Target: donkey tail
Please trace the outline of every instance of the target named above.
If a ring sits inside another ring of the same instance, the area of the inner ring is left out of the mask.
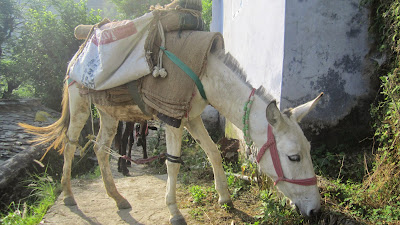
[[[62,109],[62,115],[57,121],[50,125],[45,127],[37,127],[23,123],[18,123],[18,125],[24,128],[26,132],[30,133],[35,135],[37,137],[30,141],[31,142],[36,144],[34,146],[50,143],[41,159],[43,159],[50,149],[59,149],[59,153],[62,154],[64,150],[65,146],[68,141],[67,133],[69,125],[70,119],[69,101],[68,86],[68,82],[65,82],[63,90]]]

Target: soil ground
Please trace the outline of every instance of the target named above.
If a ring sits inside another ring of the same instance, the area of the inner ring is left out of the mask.
[[[72,224],[76,225],[97,224],[111,225],[116,224],[169,224],[169,219],[170,215],[165,203],[165,198],[167,174],[161,174],[163,170],[159,170],[143,165],[132,164],[129,168],[130,176],[126,177],[117,171],[117,159],[111,158],[110,164],[113,175],[118,191],[128,200],[132,207],[131,209],[123,210],[118,210],[114,200],[107,195],[101,177],[94,179],[89,179],[81,178],[72,180],[72,189],[77,205],[75,206],[65,206],[62,193],[44,217],[41,224]],[[227,211],[221,208],[218,202],[218,198],[216,194],[209,194],[204,200],[204,204],[195,204],[187,187],[178,183],[177,194],[177,198],[178,206],[188,224],[233,224],[238,224],[253,223],[257,220],[253,217],[259,213],[260,203],[257,198],[259,193],[253,193],[258,191],[247,192],[234,199],[235,208]],[[209,168],[192,174],[190,178],[196,180],[199,184],[211,187],[213,184],[212,170]],[[136,159],[141,158],[142,148],[135,145],[132,151],[132,158]],[[156,138],[155,132],[151,131],[147,139]],[[182,167],[181,173],[185,171]]]
[[[114,200],[107,195],[101,177],[93,180],[76,179],[72,180],[72,188],[77,204],[76,206],[65,206],[63,202],[63,194],[60,195],[55,203],[49,210],[43,219],[42,224],[73,224],[77,225],[90,224],[104,224],[108,225],[117,224],[169,224],[169,213],[165,203],[165,196],[167,175],[152,175],[148,173],[146,166],[140,165],[133,165],[129,168],[131,176],[125,177],[117,171],[116,164],[116,160],[111,160],[111,165],[113,174],[118,191],[130,202],[132,209],[122,210],[118,210]],[[199,224],[192,220],[190,215],[188,215],[188,210],[183,209],[181,211],[189,224]]]

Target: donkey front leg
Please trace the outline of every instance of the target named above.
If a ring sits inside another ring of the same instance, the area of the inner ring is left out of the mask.
[[[104,184],[108,195],[114,199],[119,209],[124,209],[131,208],[131,206],[127,200],[119,194],[115,185],[109,163],[109,155],[105,148],[109,148],[115,135],[118,124],[118,120],[117,120],[105,113],[99,110],[100,116],[100,128],[97,140],[100,146],[96,144],[94,148],[98,161]]]
[[[190,133],[196,140],[201,147],[206,153],[212,165],[214,174],[215,183],[215,187],[219,195],[219,201],[218,201],[220,205],[228,204],[229,206],[233,207],[233,204],[229,194],[226,176],[222,166],[222,159],[220,153],[215,144],[210,137],[207,131],[204,126],[204,125],[200,116],[190,120],[187,126],[186,126]]]
[[[170,212],[171,217],[169,222],[174,225],[186,224],[185,220],[183,216],[179,210],[176,203],[176,190],[177,176],[179,172],[180,167],[180,163],[172,162],[168,160],[166,161],[168,177],[167,181],[166,202],[168,208]],[[181,157],[181,142],[183,127],[177,128],[172,127],[167,125],[166,128],[166,138],[167,152],[170,156]]]

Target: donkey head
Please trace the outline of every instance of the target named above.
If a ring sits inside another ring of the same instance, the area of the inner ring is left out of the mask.
[[[303,215],[309,216],[320,210],[320,198],[310,153],[310,144],[306,138],[298,123],[316,105],[323,93],[321,93],[316,99],[292,109],[287,110],[282,114],[277,107],[275,102],[270,103],[266,110],[266,116],[269,123],[272,127],[269,131],[273,133],[274,137],[269,134],[267,138],[271,139],[275,138],[275,142],[277,151],[274,158],[271,146],[260,160],[260,169],[265,173],[275,180],[275,183],[280,191],[291,200],[294,205],[298,208]],[[278,171],[277,164],[281,165],[281,172]]]

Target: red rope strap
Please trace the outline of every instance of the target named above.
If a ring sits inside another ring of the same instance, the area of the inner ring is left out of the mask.
[[[272,131],[272,126],[268,124],[268,139],[267,141],[262,147],[257,155],[256,160],[258,164],[265,153],[267,149],[270,149],[270,152],[274,167],[275,170],[277,174],[278,178],[274,183],[275,186],[280,181],[285,181],[291,183],[305,186],[309,186],[317,184],[317,180],[316,176],[312,177],[313,178],[301,179],[291,179],[285,178],[283,172],[278,152],[274,135]]]

